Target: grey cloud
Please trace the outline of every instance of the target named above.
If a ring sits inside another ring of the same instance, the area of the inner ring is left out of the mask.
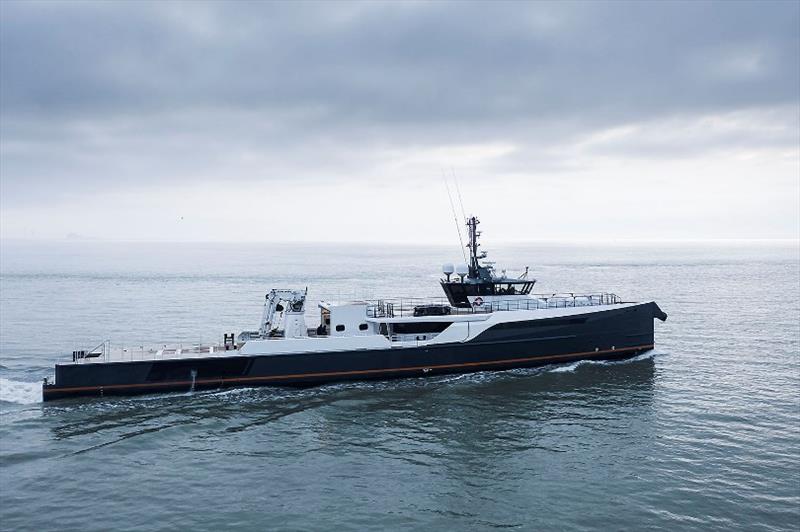
[[[429,121],[511,118],[581,112],[656,112],[689,106],[720,107],[784,102],[797,98],[798,8],[796,3],[758,3],[484,4],[369,4],[300,4],[296,6],[270,3],[186,4],[48,4],[4,3],[2,48],[4,112],[20,109],[66,112],[138,111],[201,105],[263,108],[316,105],[330,109],[335,118]],[[758,56],[759,68],[730,77],[737,60],[749,54]]]
[[[73,186],[102,187],[172,175],[176,179],[201,178],[212,168],[246,170],[236,154],[259,153],[270,165],[253,178],[276,179],[304,168],[310,174],[325,175],[325,168],[347,169],[370,161],[369,147],[509,141],[527,150],[515,157],[528,163],[556,144],[581,140],[587,133],[630,123],[678,116],[797,106],[800,89],[800,5],[794,2],[644,3],[270,3],[20,2],[0,1],[0,161],[5,199],[19,196],[32,183],[67,181]]]

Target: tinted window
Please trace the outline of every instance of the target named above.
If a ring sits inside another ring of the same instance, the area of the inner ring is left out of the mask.
[[[359,330],[364,331],[365,331],[368,329],[368,325],[365,323],[363,323],[359,325]]]
[[[336,329],[337,332],[343,332],[345,330],[345,326],[343,325],[337,325],[335,329]]]
[[[533,283],[526,283],[523,287],[522,289],[522,293],[525,294],[531,293],[530,292],[533,286]]]
[[[494,285],[492,284],[480,284],[479,286],[478,284],[479,290],[479,295],[493,295],[495,294]]]
[[[437,333],[441,332],[451,325],[451,322],[414,322],[410,323],[395,323],[392,330],[397,334]]]

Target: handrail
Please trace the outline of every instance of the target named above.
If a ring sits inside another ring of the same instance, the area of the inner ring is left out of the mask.
[[[73,362],[78,362],[90,358],[102,357],[104,361],[107,360],[110,352],[110,340],[106,339],[91,349],[73,350],[72,354]]]
[[[367,316],[371,318],[385,318],[411,316],[418,307],[425,306],[440,306],[447,309],[447,313],[456,315],[471,314],[479,314],[503,311],[526,310],[534,310],[552,308],[564,308],[619,304],[622,300],[615,294],[609,293],[583,294],[567,293],[555,293],[551,294],[538,294],[523,298],[492,300],[470,307],[453,307],[446,298],[440,297],[367,300]]]

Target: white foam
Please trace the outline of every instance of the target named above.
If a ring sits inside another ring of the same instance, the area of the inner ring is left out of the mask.
[[[0,378],[0,401],[21,404],[33,404],[42,402],[42,386],[40,382],[27,382],[15,381],[4,378]]]
[[[579,366],[592,361],[584,360],[580,360],[566,365],[557,366],[550,369],[549,372],[554,373],[565,373],[574,372]]]
[[[620,360],[591,360],[589,359],[581,360],[568,364],[551,367],[549,370],[550,373],[570,373],[575,371],[579,367],[583,365],[607,365],[605,366],[625,364],[648,359],[655,355],[654,351],[650,351],[633,357]]]

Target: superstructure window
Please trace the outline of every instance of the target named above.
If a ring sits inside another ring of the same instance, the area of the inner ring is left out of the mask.
[[[361,323],[359,326],[359,330],[362,331],[366,331],[368,328],[368,324],[364,323]]]
[[[443,331],[453,322],[436,321],[438,322],[402,322],[393,324],[393,332],[396,334],[407,334],[430,333],[438,333]]]
[[[524,295],[530,293],[533,283],[504,283],[500,284],[495,284],[495,291],[497,295]]]
[[[523,294],[529,294],[534,284],[533,282],[528,282],[530,283],[527,283],[523,286],[522,291]]]
[[[485,296],[490,296],[495,295],[495,286],[492,284],[477,284],[478,290],[478,295]]]
[[[341,332],[345,331],[345,325],[343,325],[339,324],[341,325],[336,325],[335,329],[337,332]]]

